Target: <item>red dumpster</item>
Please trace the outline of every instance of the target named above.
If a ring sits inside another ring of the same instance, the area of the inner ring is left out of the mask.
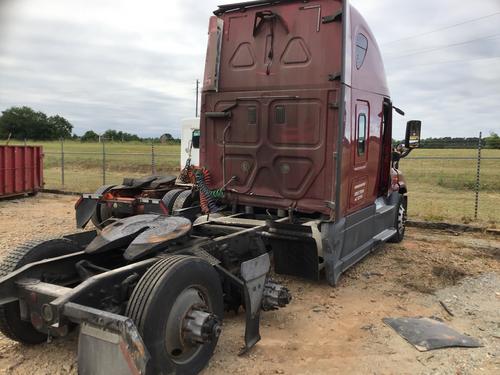
[[[43,150],[42,146],[0,146],[0,198],[31,193],[34,194],[43,187]]]

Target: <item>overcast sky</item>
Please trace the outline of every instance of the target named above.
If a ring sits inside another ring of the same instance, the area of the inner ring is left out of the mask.
[[[99,132],[112,128],[148,136],[157,136],[167,131],[178,136],[180,119],[194,116],[195,79],[203,77],[208,19],[220,1],[206,0],[70,0],[0,0],[0,111],[12,106],[26,105],[51,115],[60,114],[74,124],[77,135],[89,129]],[[406,111],[407,119],[397,119],[396,137],[402,138],[405,120],[420,119],[424,122],[423,136],[475,136],[480,132],[500,131],[500,0],[459,1],[455,0],[352,0],[371,26],[384,55],[389,85],[394,103]],[[479,20],[399,42],[394,41],[475,19]]]

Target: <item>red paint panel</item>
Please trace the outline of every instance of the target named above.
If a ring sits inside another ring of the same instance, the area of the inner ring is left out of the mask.
[[[285,209],[293,208],[303,212],[331,212],[324,202],[334,200],[334,156],[339,115],[340,81],[333,79],[341,70],[342,54],[342,22],[322,22],[323,18],[335,15],[342,9],[342,1],[323,1],[312,4],[299,1],[264,4],[241,11],[228,12],[220,16],[223,26],[218,90],[212,90],[212,86],[205,85],[202,103],[201,128],[202,137],[200,150],[201,164],[211,171],[213,187],[221,187],[232,177],[237,178],[226,187],[230,202],[245,205]],[[209,42],[206,71],[210,72],[217,46],[213,37]],[[206,118],[205,112],[224,112],[229,107],[232,118]],[[263,21],[259,14],[271,12],[275,14],[274,18]],[[215,21],[211,19],[211,31]]]
[[[220,63],[220,79],[219,90],[224,92],[231,91],[251,91],[317,88],[325,87],[329,74],[341,72],[341,38],[342,26],[340,22],[322,24],[322,17],[334,15],[341,10],[342,5],[340,1],[320,1],[313,5],[298,1],[247,9],[243,12],[230,12],[220,17],[224,22]],[[254,32],[254,23],[259,23],[258,12],[272,11],[280,17],[276,21],[263,22]],[[209,42],[209,54],[213,51]]]
[[[43,185],[43,148],[40,146],[0,146],[0,197],[4,197],[18,195],[28,193],[36,193]]]

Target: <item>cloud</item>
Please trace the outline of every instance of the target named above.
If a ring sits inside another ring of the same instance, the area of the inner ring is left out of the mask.
[[[477,136],[480,130],[486,133],[500,130],[500,106],[496,105],[500,100],[500,32],[497,25],[500,21],[500,14],[441,31],[407,39],[408,37],[500,12],[500,6],[496,0],[483,0],[470,7],[452,0],[408,2],[388,0],[374,2],[370,0],[352,0],[352,4],[356,6],[367,20],[379,42],[384,59],[388,81],[394,103],[406,111],[407,119],[416,118],[423,120],[423,135],[427,137],[454,136]],[[398,117],[395,130],[395,137],[403,138],[404,120]],[[480,38],[485,38],[466,44],[461,43]]]
[[[90,128],[101,132],[111,127],[145,135],[157,135],[168,132],[179,135],[180,118],[194,116],[195,80],[202,77],[209,12],[198,5],[198,18],[205,14],[203,25],[192,25],[183,1],[155,1],[144,7],[132,1],[111,2],[107,1],[57,1],[31,2],[22,0],[8,6],[4,27],[8,34],[0,40],[0,109],[15,105],[28,105],[51,114],[58,113],[68,118],[75,126],[75,131],[80,134]]]
[[[0,110],[13,105],[27,105],[51,115],[58,113],[69,119],[75,126],[75,131],[80,134],[89,129],[100,131],[113,128],[148,136],[169,132],[178,136],[181,118],[194,116],[194,81],[203,76],[208,20],[219,1],[171,0],[152,0],[140,3],[132,0],[0,0]],[[500,11],[497,0],[482,0],[473,7],[462,5],[453,0],[408,2],[393,0],[351,0],[366,18],[379,42],[384,57],[390,90],[395,104],[406,110],[408,119],[418,118],[424,121],[424,136],[474,136],[480,131],[499,131],[500,99],[500,38],[491,38],[449,48],[437,48],[499,33],[497,26],[500,21],[500,15],[428,35],[399,42],[395,40]],[[402,137],[405,119],[397,118],[395,136]]]

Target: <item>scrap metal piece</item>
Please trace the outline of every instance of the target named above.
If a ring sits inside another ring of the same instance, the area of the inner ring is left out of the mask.
[[[414,346],[420,352],[442,348],[455,347],[465,347],[474,348],[483,346],[478,340],[469,336],[463,335],[454,330],[443,323],[433,319],[427,318],[384,318],[383,322],[395,330],[401,336]]]

